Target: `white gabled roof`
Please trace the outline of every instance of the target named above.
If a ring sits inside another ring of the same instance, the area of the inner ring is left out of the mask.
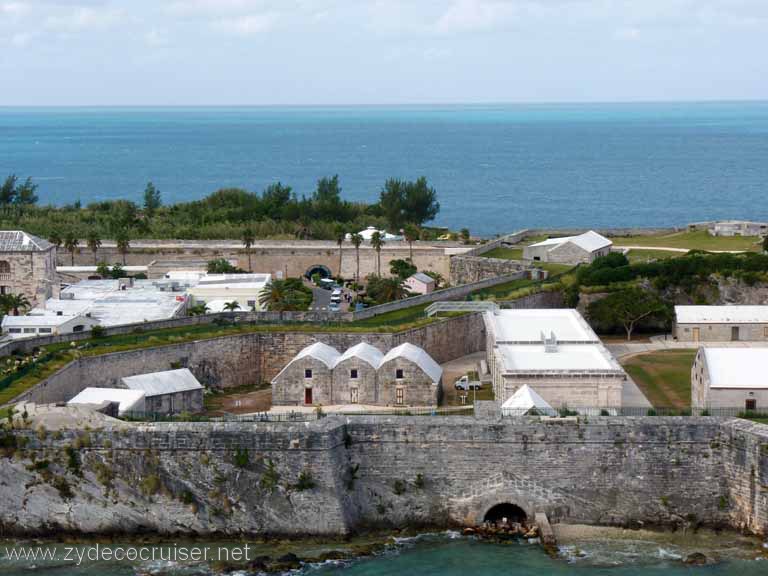
[[[33,252],[46,251],[54,246],[51,243],[36,236],[32,235],[20,230],[2,230],[0,233],[0,252]]]
[[[531,245],[530,247],[550,246],[555,247],[570,242],[589,252],[593,252],[612,245],[612,241],[605,237],[591,230],[580,235],[556,238],[551,238]]]
[[[768,389],[768,372],[766,368],[768,364],[768,348],[707,348],[702,348],[710,381],[710,388],[753,389]]]
[[[537,411],[547,414],[555,413],[555,410],[532,388],[525,384],[520,388],[509,398],[502,404],[502,409],[512,410],[524,413],[536,407]]]
[[[442,376],[442,368],[422,349],[410,343],[406,342],[390,350],[382,359],[381,366],[385,363],[400,357],[406,358],[421,368],[435,382],[439,382]]]
[[[330,369],[335,365],[340,355],[337,349],[321,342],[316,342],[301,350],[294,358],[291,362],[295,361],[301,358],[308,356],[312,357],[322,362]]]
[[[63,315],[49,314],[30,314],[23,316],[19,316],[7,315],[3,317],[2,324],[3,328],[10,327],[35,327],[39,326],[46,327],[58,327],[66,324],[72,321],[78,321],[85,324],[92,325],[99,324],[98,320],[82,315]]]
[[[418,281],[428,285],[430,284],[434,284],[435,282],[434,278],[422,272],[417,272],[408,278],[408,280],[414,279]]]
[[[376,347],[364,342],[362,342],[346,350],[342,355],[337,358],[335,365],[337,365],[346,360],[353,358],[357,358],[366,362],[375,369],[378,368],[384,356]]]
[[[145,392],[141,390],[126,389],[106,388],[88,387],[67,402],[68,405],[77,404],[88,404],[99,405],[106,401],[119,403],[118,412],[123,413],[127,411],[136,410],[141,411],[144,407]]]
[[[179,369],[145,374],[121,378],[121,381],[127,388],[135,390],[142,390],[147,397],[201,389],[202,386],[190,371],[186,368]]]
[[[768,323],[768,305],[749,305],[695,306],[675,306],[676,319],[678,324],[733,323],[747,324],[752,323]]]

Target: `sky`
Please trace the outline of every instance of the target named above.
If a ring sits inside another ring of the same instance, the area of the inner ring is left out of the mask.
[[[107,0],[0,0],[0,105],[306,105],[684,100],[768,100],[768,0]]]

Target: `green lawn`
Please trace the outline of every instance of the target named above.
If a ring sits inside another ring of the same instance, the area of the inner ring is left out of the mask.
[[[655,408],[689,408],[691,403],[691,393],[690,372],[697,350],[664,350],[633,356],[622,362],[623,366]]]
[[[731,251],[756,251],[760,249],[760,237],[713,237],[706,231],[695,231],[693,232],[680,232],[671,234],[623,237],[615,237],[611,238],[615,246],[649,246],[706,250],[714,251],[718,250]]]
[[[521,260],[523,256],[523,248],[516,248],[498,247],[481,255],[482,257],[513,260]]]
[[[666,259],[683,256],[686,254],[681,252],[658,250],[646,250],[642,249],[640,250],[630,250],[627,255],[627,257],[631,263],[646,262],[653,260],[657,260]]]

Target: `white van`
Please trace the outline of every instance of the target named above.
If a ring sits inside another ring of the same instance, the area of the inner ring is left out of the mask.
[[[339,303],[341,302],[342,294],[342,290],[339,288],[335,288],[337,289],[334,289],[331,295],[330,301],[333,303]]]

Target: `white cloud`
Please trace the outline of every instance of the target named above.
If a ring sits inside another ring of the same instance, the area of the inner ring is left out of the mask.
[[[212,24],[213,28],[222,33],[240,36],[250,36],[265,32],[273,28],[278,19],[277,13],[268,12],[270,13],[254,14],[239,17],[223,18],[216,21]]]
[[[119,21],[125,14],[122,9],[107,7],[102,7],[96,8],[84,6],[80,6],[70,9],[66,9],[56,14],[53,14],[47,17],[44,22],[44,27],[50,31],[68,33],[73,33],[90,30],[107,28]]]
[[[0,4],[0,15],[4,15],[17,16],[24,14],[28,11],[28,6],[20,2],[5,2]]]
[[[145,43],[149,46],[157,47],[162,46],[169,44],[169,40],[167,34],[162,30],[156,28],[152,28],[144,35],[144,39]]]
[[[517,13],[517,6],[512,2],[497,0],[454,0],[448,9],[440,17],[434,26],[438,32],[474,31],[492,28],[505,24],[512,20]]]

